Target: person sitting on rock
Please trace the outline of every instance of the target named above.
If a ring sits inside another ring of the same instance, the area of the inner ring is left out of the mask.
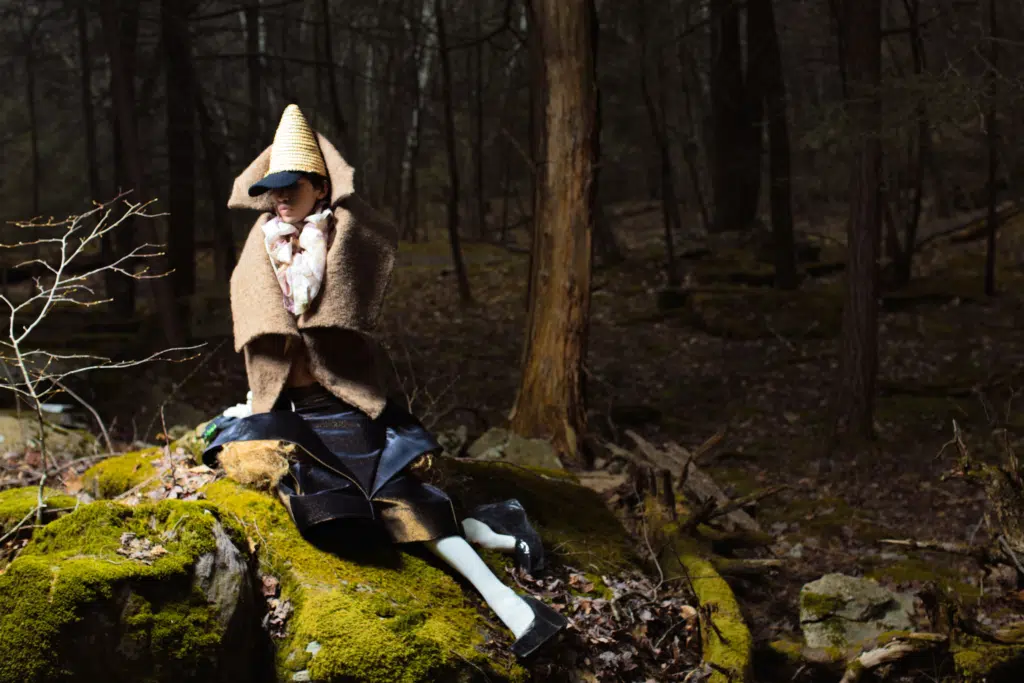
[[[250,233],[231,277],[230,294],[235,350],[243,352],[250,391],[248,403],[227,409],[203,457],[209,463],[230,442],[269,440],[297,445],[276,490],[302,533],[329,522],[376,524],[396,543],[421,542],[468,580],[516,637],[511,650],[520,657],[528,656],[566,626],[566,619],[544,603],[514,592],[494,575],[465,539],[485,547],[515,552],[518,565],[529,573],[543,566],[543,548],[517,500],[481,506],[459,525],[450,496],[418,478],[410,469],[421,457],[441,451],[437,441],[412,414],[386,398],[382,368],[385,352],[370,335],[381,311],[397,248],[397,230],[353,192],[353,170],[327,138],[313,132],[297,105],[286,107],[271,145],[236,178],[228,207],[263,211]]]

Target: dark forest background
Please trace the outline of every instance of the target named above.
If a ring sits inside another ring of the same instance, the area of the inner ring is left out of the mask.
[[[1019,615],[1024,605],[1023,476],[1014,452],[1024,441],[1018,394],[1024,375],[1024,218],[1019,214],[1024,184],[1024,0],[61,0],[0,2],[0,244],[30,243],[0,252],[3,295],[15,302],[53,274],[31,258],[59,258],[52,245],[31,243],[48,228],[12,224],[39,216],[77,215],[126,191],[156,218],[131,217],[71,265],[85,273],[151,242],[167,247],[150,265],[172,275],[150,281],[103,269],[90,281],[103,305],[57,307],[33,329],[30,343],[49,352],[139,358],[154,349],[204,343],[185,363],[149,363],[137,371],[77,374],[63,386],[92,411],[84,423],[106,422],[117,451],[178,425],[191,427],[243,399],[247,385],[241,357],[232,350],[227,278],[255,216],[226,210],[232,180],[269,143],[285,105],[295,102],[354,166],[357,192],[395,222],[403,239],[381,329],[394,361],[396,389],[428,426],[468,443],[497,424],[550,441],[557,456],[624,510],[643,497],[642,456],[689,451],[741,509],[755,511],[766,535],[756,552],[778,576],[733,566],[758,644],[800,629],[794,606],[801,585],[827,572],[844,571],[914,588],[940,578],[986,595],[988,615]],[[975,548],[926,558],[879,548],[879,538],[1010,544],[1017,570],[980,577]],[[29,449],[4,464],[3,488],[44,480],[48,465]],[[694,525],[717,514],[713,503],[696,508]],[[980,470],[988,478],[980,491],[964,482]]]

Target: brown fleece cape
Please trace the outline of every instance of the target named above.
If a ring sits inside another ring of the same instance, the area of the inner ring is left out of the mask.
[[[327,255],[325,274],[319,295],[306,312],[296,318],[283,306],[282,293],[265,249],[262,225],[271,218],[269,196],[249,197],[247,188],[264,177],[270,164],[270,146],[235,179],[228,208],[249,208],[264,211],[253,226],[231,277],[230,292],[235,351],[244,351],[254,412],[266,412],[274,405],[287,379],[293,358],[285,342],[302,340],[309,355],[311,375],[334,395],[376,418],[383,409],[386,399],[380,361],[382,351],[370,334],[376,325],[393,267],[397,243],[397,230],[353,192],[353,171],[334,146],[320,134],[316,134],[328,171],[335,224]]]

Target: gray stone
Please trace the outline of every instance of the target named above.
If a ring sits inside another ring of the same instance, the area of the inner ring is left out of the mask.
[[[803,586],[800,593],[800,622],[807,645],[816,648],[830,648],[854,649],[874,640],[884,632],[912,630],[913,597],[889,591],[871,579],[858,578],[840,574],[828,574]]]
[[[477,459],[488,461],[500,461],[527,466],[562,470],[563,466],[550,442],[543,439],[526,438],[502,428],[491,428],[467,448],[467,456]]]
[[[468,440],[468,428],[464,425],[459,425],[455,429],[442,431],[437,434],[437,440],[442,447],[445,455],[452,457],[461,457],[466,448]]]

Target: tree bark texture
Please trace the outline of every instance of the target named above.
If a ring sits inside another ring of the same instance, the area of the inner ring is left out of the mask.
[[[997,211],[998,201],[998,142],[999,138],[997,121],[998,113],[997,97],[998,91],[999,37],[996,7],[998,0],[988,0],[989,26],[989,68],[986,76],[989,102],[989,109],[986,117],[988,166],[987,246],[984,279],[984,291],[987,296],[993,296],[997,290],[995,282],[997,234],[999,219]]]
[[[544,77],[537,90],[544,119],[538,123],[540,160],[535,199],[535,232],[531,273],[532,280],[521,381],[510,419],[513,430],[526,436],[550,439],[566,464],[578,465],[582,463],[581,442],[586,430],[586,416],[583,367],[586,353],[590,300],[591,252],[596,163],[598,158],[597,97],[594,30],[597,14],[592,0],[532,0],[533,27],[542,61],[536,73]]]
[[[881,54],[881,0],[845,0],[844,5],[846,61],[849,96],[847,114],[855,138],[851,158],[850,215],[847,231],[848,259],[839,364],[839,376],[834,397],[833,425],[843,425],[851,438],[870,439],[873,435],[873,418],[878,362],[878,263],[880,237],[881,107],[879,96]]]
[[[733,0],[712,0],[710,93],[711,97],[713,140],[711,159],[714,213],[712,228],[715,232],[749,229],[757,213],[760,180],[762,103],[760,90],[760,79],[756,77],[760,67],[749,61],[754,58],[752,50],[748,50],[748,70],[745,78],[740,37],[740,5]]]
[[[166,136],[169,180],[167,253],[175,295],[181,301],[195,293],[196,280],[195,261],[195,112],[188,19],[192,3],[188,0],[161,0],[162,43],[165,57],[166,109]],[[188,312],[183,304],[182,313]]]
[[[769,195],[772,225],[772,238],[775,256],[775,285],[781,289],[796,289],[798,281],[795,255],[791,173],[791,154],[786,89],[772,0],[751,0],[748,4],[748,29],[752,34],[750,49],[753,55],[752,59],[761,62],[764,98],[768,124],[769,144]]]
[[[117,0],[103,0],[101,7],[106,45],[110,62],[113,102],[117,115],[118,129],[125,173],[133,191],[131,201],[145,201],[148,195],[139,140],[134,87],[136,33],[139,7],[134,3]],[[186,335],[184,322],[178,314],[172,283],[167,276],[150,278],[153,304],[157,311],[165,342],[172,347],[184,346]],[[157,244],[160,240],[151,220],[137,219],[118,232],[137,233],[148,243]],[[147,265],[154,274],[165,274],[168,269],[167,259],[161,256],[148,259]]]
[[[450,245],[459,289],[460,299],[463,305],[471,303],[472,299],[468,278],[462,256],[459,232],[459,203],[460,183],[458,169],[457,143],[455,133],[451,70],[445,25],[443,0],[434,0],[434,10],[437,29],[438,46],[442,76],[442,91],[444,103],[444,119],[449,177],[449,187],[447,207],[447,220]]]

